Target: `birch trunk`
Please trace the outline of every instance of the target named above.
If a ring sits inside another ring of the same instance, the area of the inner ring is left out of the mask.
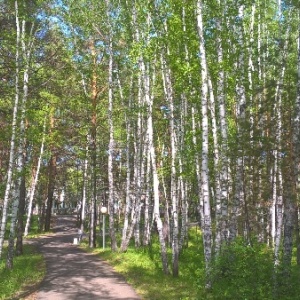
[[[215,174],[215,201],[216,205],[215,209],[216,213],[216,223],[215,246],[215,251],[217,255],[220,251],[222,242],[227,240],[227,234],[224,234],[226,227],[226,216],[222,216],[221,188],[219,171],[220,167],[219,150],[218,134],[215,107],[215,101],[214,97],[212,84],[211,80],[208,75],[208,79],[209,101],[208,105],[210,112],[211,124],[213,140],[213,155]]]
[[[16,249],[16,255],[18,256],[23,254],[23,240],[24,226],[23,217],[25,213],[26,192],[26,187],[25,176],[23,173],[20,184],[19,198],[19,202],[17,218],[17,230]]]
[[[153,103],[149,102],[148,120],[147,129],[148,140],[150,155],[152,171],[153,190],[154,204],[154,219],[156,222],[159,238],[163,271],[165,274],[169,274],[168,266],[167,251],[163,231],[163,226],[160,214],[159,208],[160,204],[159,193],[159,182],[156,165],[156,156],[153,141],[153,134],[152,111],[152,104]]]
[[[82,234],[84,233],[85,229],[86,212],[87,194],[87,184],[88,166],[88,160],[89,152],[88,141],[88,137],[87,140],[87,144],[85,154],[84,166],[83,175],[83,187],[82,194],[81,213],[81,220],[80,229]]]
[[[150,157],[150,153],[147,144],[147,157],[146,176],[146,190],[145,197],[144,216],[144,231],[143,244],[144,246],[148,246],[150,242],[151,235],[150,226],[150,192],[151,182],[150,184],[151,176],[151,172]]]
[[[160,207],[159,186],[159,177],[158,179],[156,156],[153,138],[153,120],[152,116],[153,106],[153,97],[150,93],[150,80],[149,75],[142,70],[144,74],[145,101],[147,106],[147,141],[150,157],[152,172],[153,198],[154,196],[154,213],[153,217],[156,223],[159,237],[161,255],[163,271],[165,274],[169,274],[167,254],[167,251],[165,242],[164,237],[162,220],[161,219],[159,207]]]
[[[113,162],[113,154],[115,141],[114,140],[114,135],[113,112],[113,76],[112,78],[113,72],[113,53],[112,36],[112,32],[110,27],[109,42],[109,58],[108,83],[109,87],[108,98],[108,112],[109,134],[109,144],[108,167],[108,173],[109,195],[109,230],[111,241],[111,251],[117,251],[117,245],[115,229],[114,224],[114,198],[115,194],[114,187]],[[109,19],[109,6],[107,12]],[[109,1],[107,1],[108,6]]]
[[[178,189],[178,193],[181,197],[181,229],[178,248],[180,253],[184,245],[185,241],[188,241],[188,220],[189,218],[188,213],[189,209],[188,192],[188,184],[181,174],[183,174],[184,170],[183,159],[179,154],[178,160],[179,168]],[[187,108],[188,106],[186,97],[182,94],[182,103],[181,108],[182,106],[181,121],[181,128],[178,140],[179,140],[180,148],[181,153],[184,153],[185,137],[185,132],[186,122],[188,114]]]
[[[219,67],[217,82],[217,104],[219,108],[220,130],[220,150],[219,165],[220,173],[219,177],[220,183],[221,222],[220,226],[221,238],[221,242],[222,240],[226,241],[229,236],[229,231],[228,224],[225,223],[228,218],[228,205],[229,175],[228,168],[229,164],[228,149],[227,142],[228,144],[228,135],[226,107],[225,80],[225,73],[223,69],[224,57],[223,51],[222,40],[223,12],[226,5],[226,1],[224,2],[218,1],[219,6],[220,10],[220,15],[217,21],[217,28],[218,32],[217,41],[217,59]]]
[[[195,158],[194,156],[195,162],[196,174],[197,178],[198,192],[198,198],[199,204],[198,208],[199,214],[199,219],[200,228],[204,228],[204,223],[203,225],[204,219],[203,200],[201,187],[202,185],[202,181],[200,167],[200,160],[197,147],[198,143],[196,131],[197,129],[195,117],[196,113],[196,111],[194,107],[192,107],[192,124],[193,140],[193,144],[195,148]]]
[[[56,177],[56,168],[57,158],[55,153],[54,152],[53,146],[50,146],[51,157],[50,158],[48,162],[48,178],[47,197],[46,202],[44,207],[43,208],[43,216],[45,220],[44,223],[44,229],[46,232],[50,231],[51,224],[52,210],[54,194],[55,185]],[[55,126],[54,121],[55,123],[54,114],[54,109],[52,106],[50,113],[50,124],[49,135],[51,135],[54,127]]]
[[[171,145],[171,189],[172,215],[172,272],[174,277],[177,277],[179,274],[179,251],[178,238],[179,234],[178,221],[178,197],[177,192],[176,169],[176,155],[177,157],[176,135],[174,121],[174,108],[173,89],[171,79],[171,70],[168,68],[164,52],[161,57],[162,67],[162,75],[164,86],[164,91],[166,100],[169,106],[169,126]],[[168,46],[165,54],[169,55]],[[166,32],[168,30],[165,28]]]
[[[288,47],[287,40],[286,41],[283,48],[283,67],[279,75],[279,78],[276,87],[275,98],[275,102],[276,128],[276,142],[279,148],[275,151],[277,166],[276,165],[277,173],[273,176],[277,176],[278,184],[277,190],[276,209],[275,208],[276,216],[275,238],[274,253],[274,265],[277,266],[279,265],[279,253],[282,237],[283,223],[284,219],[283,216],[284,212],[284,208],[283,191],[284,193],[283,185],[283,181],[282,166],[283,162],[282,151],[282,132],[283,128],[282,121],[282,89],[285,73],[285,63],[287,52],[287,45]],[[284,248],[283,251],[289,251],[288,249]],[[288,230],[284,233],[288,234]],[[288,199],[285,200],[288,201]]]
[[[14,242],[16,234],[16,224],[18,217],[19,209],[23,208],[24,211],[25,201],[25,180],[24,176],[25,152],[25,120],[26,104],[28,96],[29,63],[30,51],[28,53],[25,44],[25,26],[26,24],[24,18],[22,21],[21,35],[22,57],[25,63],[23,83],[23,91],[22,100],[20,108],[19,142],[17,156],[17,163],[16,167],[17,177],[14,188],[14,200],[12,206],[12,210],[10,231],[9,238],[8,251],[6,263],[6,267],[11,270],[13,266],[14,248]],[[21,227],[21,236],[18,240],[18,250],[22,252],[22,245],[23,222],[23,218],[20,225]],[[16,12],[18,9],[18,4],[16,0]],[[22,214],[22,218],[24,212],[20,211]]]
[[[300,98],[300,24],[298,27],[297,48],[298,52],[297,65],[297,92],[295,108],[294,119],[294,128],[296,128],[295,132],[294,133],[293,140],[295,152],[295,156],[296,160],[294,163],[294,175],[296,182],[296,190],[298,191],[300,190],[299,169],[300,165],[299,167],[300,161],[299,163],[300,151]],[[298,207],[296,220],[298,231],[297,238],[298,236],[297,251],[297,261],[298,267],[300,264],[300,236],[299,238],[300,231],[298,221],[299,211],[299,207]],[[300,13],[298,16],[298,22],[300,18]]]
[[[204,252],[206,272],[206,278],[207,280],[206,285],[207,289],[211,287],[211,283],[209,279],[211,265],[212,255],[212,224],[211,217],[210,194],[210,181],[208,159],[209,161],[209,143],[208,106],[208,73],[205,48],[204,44],[203,23],[202,15],[203,7],[202,0],[197,0],[197,9],[196,13],[197,19],[197,29],[199,40],[200,63],[201,67],[201,87],[202,91],[201,95],[202,99],[201,98],[202,138],[202,151],[201,174],[201,185],[203,201],[203,236]]]
[[[37,166],[31,185],[29,193],[28,207],[27,212],[27,216],[24,234],[25,238],[28,235],[30,227],[32,212],[33,201],[38,181],[40,170],[43,155],[44,151],[45,140],[46,132],[46,119],[45,117],[43,128],[43,134],[41,146]]]
[[[242,47],[244,38],[244,33],[240,23],[235,26],[236,33],[239,37],[239,43],[234,49],[238,55],[237,60],[235,67],[236,70],[241,70],[241,74],[236,74],[236,88],[237,103],[236,108],[237,130],[237,135],[238,147],[236,151],[237,153],[235,160],[236,170],[234,182],[235,190],[233,200],[231,207],[230,221],[229,232],[230,230],[229,239],[231,242],[236,238],[238,231],[238,216],[241,212],[242,207],[244,206],[245,220],[245,237],[250,243],[250,229],[245,190],[244,158],[244,147],[243,138],[245,134],[244,126],[246,114],[246,94],[244,70],[244,52],[241,50],[239,54],[237,53],[239,47]],[[239,9],[239,18],[243,19],[244,14],[243,10],[244,8],[242,5]]]
[[[53,153],[48,163],[48,183],[47,198],[45,212],[45,221],[44,228],[46,232],[49,232],[51,227],[51,219],[53,202],[54,194],[55,183],[56,171],[56,157]]]
[[[18,5],[18,1],[15,1],[15,11],[16,33],[16,44],[15,63],[16,67],[15,84],[15,99],[13,111],[12,130],[10,144],[9,161],[7,175],[7,180],[4,198],[3,204],[1,224],[0,233],[0,258],[1,260],[3,249],[4,239],[6,227],[9,201],[12,185],[12,179],[14,167],[15,151],[16,138],[17,122],[17,118],[19,107],[19,102],[20,92],[19,88],[20,68],[20,47],[21,35],[20,26]]]
[[[124,222],[123,224],[122,237],[120,250],[123,252],[127,250],[126,244],[128,243],[126,241],[129,222],[129,218],[131,207],[131,173],[130,152],[130,148],[131,132],[131,128],[130,121],[126,119],[126,130],[127,134],[126,149],[127,149],[126,156],[126,188],[125,205]],[[129,106],[130,108],[130,103]]]
[[[123,252],[127,250],[126,242],[129,223],[129,218],[131,207],[131,167],[130,156],[132,128],[131,120],[126,111],[125,115],[126,131],[126,182],[125,201],[125,205],[124,218],[122,234],[121,242],[120,251]],[[131,76],[130,85],[130,94],[128,98],[128,110],[131,111],[132,107],[132,100],[131,102],[132,92],[131,94],[133,80]],[[124,106],[126,105],[125,103],[121,85],[119,77],[118,78],[118,83],[120,95]]]
[[[89,44],[89,49],[91,52],[92,59],[91,92],[92,115],[91,116],[91,133],[90,138],[91,158],[92,180],[92,195],[90,205],[90,212],[89,235],[89,247],[94,248],[96,247],[96,199],[97,195],[96,190],[96,182],[97,174],[96,176],[97,168],[97,108],[98,93],[97,76],[97,55],[95,47],[95,41],[92,39],[90,39]]]
[[[292,128],[288,145],[288,152],[285,158],[282,158],[286,161],[283,165],[284,183],[283,189],[284,193],[284,221],[283,244],[283,256],[282,260],[285,274],[289,276],[291,271],[293,247],[295,227],[296,205],[297,194],[296,190],[298,178],[297,177],[297,168],[299,168],[299,131],[299,104],[296,99],[294,114],[291,121]],[[280,98],[284,92],[281,91],[284,81],[285,70],[287,65],[289,49],[289,40],[291,28],[289,24],[285,33],[285,40],[283,48],[283,62],[282,75],[280,79]],[[289,12],[288,18],[291,18],[291,8],[289,8],[288,14]],[[281,124],[282,135],[284,136],[284,131],[283,124]],[[281,98],[278,105],[282,104]]]

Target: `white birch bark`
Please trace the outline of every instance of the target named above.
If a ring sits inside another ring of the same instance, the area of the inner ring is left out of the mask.
[[[153,197],[154,199],[153,218],[157,226],[158,233],[159,237],[160,248],[162,263],[163,271],[165,274],[169,274],[168,266],[167,251],[163,231],[163,224],[161,219],[159,207],[160,207],[159,184],[159,179],[157,169],[157,162],[153,137],[153,95],[151,94],[150,77],[150,63],[147,64],[147,68],[143,57],[141,56],[139,61],[140,71],[142,75],[143,90],[144,94],[144,99],[146,107],[147,112],[146,131],[146,141],[149,153],[150,158],[150,162],[152,174]],[[149,27],[150,18],[149,11],[147,17],[147,24]],[[134,18],[136,13],[136,8],[134,4],[133,10]]]
[[[40,170],[42,160],[44,151],[46,132],[46,119],[45,117],[43,128],[43,133],[39,156],[37,165],[36,172],[32,181],[29,193],[28,205],[26,223],[24,233],[25,238],[28,235],[30,227],[30,223],[32,214],[32,210],[33,200],[35,195],[35,191],[37,186]]]
[[[277,191],[277,196],[274,212],[275,210],[276,216],[275,236],[274,241],[274,265],[278,266],[280,262],[279,259],[279,255],[280,247],[282,239],[283,221],[284,208],[283,199],[283,188],[282,165],[282,138],[283,132],[282,117],[282,89],[285,73],[286,68],[285,63],[287,52],[287,47],[288,45],[286,40],[283,51],[283,66],[279,75],[279,78],[276,85],[275,98],[275,102],[276,128],[276,143],[278,148],[274,152],[276,156],[275,163],[277,163],[276,169],[278,173],[273,175],[277,177],[277,184],[278,182]]]
[[[196,111],[194,107],[191,108],[192,116],[192,127],[193,139],[193,143],[195,150],[195,158],[194,156],[195,162],[196,174],[197,178],[198,192],[198,198],[199,204],[198,208],[199,214],[200,221],[199,219],[200,228],[204,228],[204,223],[203,225],[204,217],[204,213],[203,209],[204,203],[203,205],[202,188],[201,190],[202,182],[200,166],[200,158],[198,153],[197,144],[198,146],[197,134],[197,130],[198,126],[196,124],[196,119],[195,121],[196,115]]]
[[[149,148],[148,150],[148,145],[146,142],[147,146],[146,153],[147,153],[147,157],[146,174],[146,179],[145,177],[146,183],[145,201],[144,210],[144,229],[143,244],[144,246],[148,246],[150,242],[151,235],[150,216],[150,190],[151,182],[150,184],[151,176],[150,153]]]
[[[89,139],[87,136],[87,143],[86,147],[84,164],[83,177],[82,197],[81,210],[81,224],[80,226],[81,234],[83,234],[85,230],[86,209],[87,197],[87,184],[88,178],[87,180],[88,174],[88,162],[89,152],[89,148],[88,143]]]
[[[188,195],[187,196],[188,190],[188,186],[187,182],[183,177],[184,168],[182,155],[179,155],[178,160],[179,168],[178,185],[178,193],[181,197],[181,229],[178,248],[180,253],[182,249],[186,240],[187,242],[188,234],[188,210],[189,206]],[[188,108],[187,100],[184,93],[181,97],[182,101],[181,107],[182,107],[180,131],[178,139],[179,140],[180,148],[181,153],[184,153],[185,138],[185,134],[186,120],[188,115],[187,106]]]
[[[18,5],[18,1],[15,1],[15,11],[16,17],[15,15],[16,25],[16,45],[15,62],[16,66],[15,85],[15,99],[13,111],[12,128],[9,157],[9,162],[7,174],[7,180],[4,198],[3,205],[1,224],[0,233],[0,260],[2,255],[7,218],[9,200],[12,186],[12,179],[14,166],[15,152],[16,136],[17,122],[17,118],[19,107],[19,103],[20,91],[19,87],[20,71],[20,48],[21,34],[19,16]]]
[[[222,225],[225,227],[224,223],[226,223],[226,216],[222,216],[221,188],[219,171],[220,167],[219,150],[218,134],[216,117],[215,106],[215,96],[214,98],[212,83],[210,78],[208,75],[209,104],[208,105],[210,112],[211,125],[213,140],[213,151],[214,155],[213,155],[215,174],[215,199],[216,221],[215,247],[216,254],[218,254],[221,248],[222,240],[227,240],[227,235],[223,236],[222,235],[226,229],[222,229]]]
[[[164,273],[167,274],[169,273],[168,267],[167,252],[163,234],[163,225],[161,220],[159,206],[160,208],[159,187],[159,180],[157,170],[156,161],[156,157],[153,138],[153,131],[152,108],[152,101],[148,94],[148,96],[146,96],[148,107],[147,133],[148,142],[151,162],[152,172],[153,191],[154,203],[154,220],[156,221],[161,251],[161,255],[163,270]]]
[[[11,224],[10,229],[8,251],[6,265],[10,270],[13,266],[14,248],[14,241],[16,234],[16,223],[18,215],[19,204],[20,200],[20,192],[22,177],[22,173],[24,169],[25,157],[24,155],[25,151],[25,120],[26,104],[28,96],[29,72],[29,61],[31,54],[31,44],[25,45],[26,23],[24,18],[22,21],[21,35],[21,39],[22,57],[25,64],[23,72],[24,72],[23,79],[23,93],[20,108],[19,142],[18,148],[17,159],[16,171],[18,176],[15,184],[14,199],[12,206]],[[31,28],[30,37],[32,36],[32,32],[34,27],[34,22]],[[18,4],[16,0],[16,3],[16,13],[18,9]]]
[[[125,206],[123,226],[122,232],[122,236],[120,250],[122,251],[126,251],[127,245],[126,239],[127,237],[127,233],[129,222],[129,216],[131,208],[131,169],[130,156],[131,142],[132,128],[131,121],[127,113],[125,113],[126,133],[126,181],[125,202]],[[124,106],[126,105],[124,99],[121,83],[118,76],[118,83],[120,96],[122,100]],[[130,93],[128,102],[128,106],[129,112],[132,108],[132,99],[131,101],[132,96],[131,92]],[[130,91],[131,91],[133,81],[131,76],[130,85]]]
[[[234,183],[235,187],[235,191],[231,208],[229,232],[229,240],[231,241],[235,239],[237,235],[238,226],[237,222],[238,216],[241,212],[243,204],[245,208],[245,233],[246,240],[248,238],[250,233],[248,231],[249,227],[248,223],[247,204],[245,199],[245,195],[244,162],[244,146],[242,140],[245,133],[242,125],[245,121],[246,101],[246,90],[244,84],[245,80],[243,72],[244,68],[244,55],[243,51],[241,51],[235,65],[236,70],[241,70],[241,74],[237,74],[236,85],[237,104],[236,107],[237,129],[237,141],[239,141],[238,145],[236,161],[236,170]],[[239,43],[237,47],[242,47],[244,38],[242,28],[236,27],[236,34],[239,35]],[[239,18],[243,20],[244,12],[244,7],[240,5],[239,10]]]
[[[228,240],[228,226],[225,221],[228,219],[228,204],[229,176],[228,165],[229,167],[228,148],[227,144],[228,142],[228,135],[226,107],[225,80],[225,73],[223,67],[224,56],[223,52],[222,40],[223,12],[226,5],[226,1],[224,2],[218,1],[220,11],[220,15],[217,21],[217,29],[218,33],[217,38],[217,59],[219,67],[218,73],[217,84],[217,104],[219,109],[220,129],[220,148],[219,167],[220,173],[219,177],[220,183],[221,222],[220,226],[221,236],[221,240]]]
[[[182,212],[181,217],[182,218],[181,231],[179,242],[179,253],[183,249],[184,243],[188,237],[188,214],[189,204],[187,194],[188,185],[181,174],[184,172],[183,159],[180,154],[178,158],[179,164],[179,172],[180,174],[178,180],[179,180],[178,187],[179,193],[181,193]],[[181,96],[183,112],[181,114],[181,121],[180,132],[178,133],[178,137],[181,153],[184,153],[185,137],[185,132],[186,122],[188,114],[188,104],[186,92],[184,91]],[[186,4],[185,0],[182,9],[182,29],[185,37],[187,35],[186,18],[186,10],[185,8]],[[187,39],[184,45],[185,54],[184,54],[186,66],[190,69],[190,57],[187,43]],[[191,76],[189,73],[188,78],[189,85],[192,86],[191,81]],[[193,133],[193,138],[197,138],[196,137]],[[193,122],[195,121],[193,115]]]
[[[200,61],[201,69],[201,87],[202,91],[201,95],[202,99],[201,98],[202,138],[202,150],[201,173],[202,184],[201,185],[202,189],[203,205],[203,236],[204,252],[206,271],[207,284],[207,288],[210,288],[211,284],[209,278],[212,256],[212,228],[211,215],[210,192],[210,181],[208,160],[209,150],[209,140],[208,142],[209,135],[208,112],[208,72],[206,59],[206,55],[204,43],[203,24],[202,14],[203,10],[203,4],[201,0],[197,0],[197,9],[196,13],[197,19],[197,29],[199,40]]]
[[[296,185],[296,191],[300,190],[299,168],[300,168],[299,164],[300,156],[300,25],[298,25],[297,49],[297,92],[295,105],[295,109],[293,123],[293,127],[295,130],[293,136],[293,144],[295,151],[294,155],[295,159],[294,164],[294,177]],[[296,225],[297,230],[297,265],[300,266],[300,247],[299,226]],[[299,217],[299,206],[296,216],[296,224]],[[298,23],[300,19],[300,11],[298,17]]]
[[[114,140],[114,135],[113,112],[113,55],[112,32],[110,16],[110,1],[106,0],[107,10],[107,17],[109,21],[109,59],[108,80],[108,84],[109,88],[108,93],[108,113],[109,135],[109,144],[108,167],[108,174],[109,196],[109,230],[111,241],[111,247],[112,251],[117,251],[117,246],[116,235],[114,225],[114,199],[115,195],[114,186],[113,163],[113,154],[115,141]]]
[[[121,251],[126,251],[131,237],[134,232],[135,245],[140,247],[140,227],[139,223],[141,208],[141,200],[144,183],[144,175],[145,161],[142,154],[144,150],[143,149],[143,126],[144,126],[142,109],[145,104],[144,96],[147,92],[145,87],[146,83],[145,70],[145,63],[144,58],[141,53],[138,58],[138,63],[140,71],[138,74],[138,105],[139,109],[137,115],[137,119],[135,127],[132,131],[134,131],[134,154],[133,177],[131,199],[127,198],[126,201],[128,200],[126,207],[126,214],[129,214],[131,209],[131,223],[129,227],[128,219],[125,218],[121,248]],[[144,34],[140,32],[138,24],[137,17],[138,17],[135,3],[132,8],[132,25],[134,29],[133,39],[135,43],[139,43]],[[129,179],[130,181],[130,175],[128,172]]]
[[[167,65],[164,51],[162,51],[161,59],[162,67],[162,75],[164,86],[165,97],[169,106],[169,125],[171,148],[171,189],[172,215],[172,266],[173,276],[177,277],[179,272],[179,254],[178,237],[179,233],[178,222],[178,197],[177,193],[176,168],[176,155],[177,157],[176,135],[174,121],[174,108],[173,89],[171,79],[171,71]],[[169,55],[168,46],[165,54]],[[166,25],[164,30],[167,32]]]
[[[287,276],[290,274],[290,270],[292,259],[295,221],[296,203],[297,194],[296,187],[295,167],[294,166],[300,159],[295,157],[295,152],[299,142],[298,137],[299,128],[295,128],[293,125],[298,125],[296,119],[297,118],[294,114],[292,117],[292,126],[295,130],[292,134],[291,139],[292,146],[289,151],[283,159],[285,162],[282,167],[284,176],[283,194],[284,196],[284,216],[283,221],[284,221],[283,244],[283,252],[282,261],[285,272]],[[281,99],[283,92],[281,91],[283,86],[284,80],[284,76],[287,63],[287,59],[289,50],[289,45],[291,25],[288,25],[285,34],[284,43],[282,51],[283,59],[282,58],[283,65],[282,72],[279,81],[280,84],[279,89],[279,101],[278,105],[283,105]],[[291,9],[289,7],[287,20],[291,23]],[[284,138],[284,126],[282,121],[281,125],[282,127],[278,129],[282,131],[282,135]],[[284,117],[284,112],[282,108],[281,114],[282,120]]]

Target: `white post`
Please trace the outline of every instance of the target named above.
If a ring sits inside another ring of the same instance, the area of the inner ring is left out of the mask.
[[[103,249],[105,249],[105,215],[103,212]]]
[[[102,227],[103,235],[103,249],[105,249],[105,215],[107,212],[107,208],[104,206],[102,206],[101,209],[102,216],[103,228]]]

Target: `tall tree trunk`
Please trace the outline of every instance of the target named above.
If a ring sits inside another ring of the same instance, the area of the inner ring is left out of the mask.
[[[16,250],[16,255],[22,255],[23,253],[23,242],[24,224],[23,217],[25,213],[26,188],[25,175],[26,174],[22,174],[20,189],[20,193],[19,198],[20,196],[18,212],[17,225],[17,231]]]
[[[194,156],[195,162],[195,167],[196,171],[197,183],[198,191],[197,189],[199,205],[198,204],[199,217],[200,221],[199,219],[200,228],[204,228],[204,223],[203,225],[204,219],[203,200],[201,188],[202,184],[202,181],[200,167],[200,158],[197,150],[198,146],[197,134],[196,134],[198,127],[196,123],[196,111],[194,107],[192,107],[192,127],[193,139],[193,143],[195,150],[195,158]]]
[[[200,61],[201,69],[201,87],[202,91],[201,96],[201,107],[202,129],[202,151],[201,174],[201,182],[203,202],[203,237],[204,251],[206,274],[206,287],[209,288],[211,287],[210,277],[210,273],[212,256],[212,225],[211,216],[210,193],[210,183],[209,166],[208,162],[209,158],[209,143],[208,106],[208,72],[206,58],[205,45],[203,30],[203,18],[202,20],[203,5],[202,0],[197,0],[197,9],[196,13],[197,19],[197,29],[199,40]]]
[[[37,165],[35,172],[33,172],[31,186],[29,192],[29,196],[27,213],[26,226],[25,224],[24,236],[26,237],[28,234],[30,228],[30,224],[32,213],[32,209],[34,196],[38,181],[40,170],[42,160],[44,151],[45,138],[46,134],[46,119],[45,117],[43,128],[43,135],[41,145],[40,152]]]
[[[275,99],[275,105],[276,125],[277,123],[276,132],[276,142],[278,146],[278,150],[275,150],[275,155],[277,156],[275,162],[277,161],[277,173],[273,176],[277,176],[278,184],[277,190],[276,209],[276,221],[277,219],[275,230],[274,263],[276,267],[279,263],[279,252],[281,241],[283,226],[285,227],[283,222],[288,222],[284,224],[289,228],[291,220],[288,221],[285,217],[289,218],[290,209],[293,207],[289,207],[289,193],[284,192],[285,190],[283,183],[283,155],[282,145],[283,127],[282,96],[283,90],[282,90],[284,79],[286,65],[285,67],[287,51],[288,41],[287,39],[284,44],[283,51],[283,66],[280,72],[278,81],[276,86]],[[286,248],[289,244],[288,239],[289,241],[291,237],[286,236],[290,233],[290,230],[286,230],[284,235],[284,239],[286,239],[286,242],[282,252],[286,253],[290,251],[290,250]],[[291,178],[288,178],[286,182],[289,183],[289,188],[292,188],[292,184],[290,182]],[[286,204],[289,208],[286,216],[285,209]]]
[[[20,68],[20,50],[21,32],[20,27],[19,14],[18,1],[15,1],[15,10],[16,32],[16,44],[15,63],[16,67],[15,84],[15,99],[13,111],[12,126],[12,130],[10,144],[9,161],[7,175],[7,180],[4,198],[3,204],[1,224],[0,233],[0,260],[2,255],[4,239],[7,221],[8,207],[10,196],[12,184],[13,171],[14,167],[15,151],[16,136],[17,122],[17,118],[19,106],[20,88],[19,90]]]
[[[108,82],[108,89],[109,87],[108,96],[108,112],[109,134],[109,144],[108,167],[108,173],[109,195],[109,229],[111,241],[111,247],[112,251],[117,251],[117,243],[114,224],[114,201],[115,195],[114,180],[113,165],[113,161],[114,143],[115,145],[114,136],[113,111],[113,50],[112,31],[110,21],[110,13],[109,1],[105,1],[107,2],[107,16],[109,20],[109,59]]]
[[[298,52],[297,65],[297,92],[295,108],[294,119],[294,127],[293,125],[294,131],[293,137],[294,151],[294,155],[296,160],[294,163],[294,177],[296,181],[296,188],[299,192],[300,184],[299,175],[299,171],[300,165],[299,167],[300,147],[300,24],[298,27],[297,48]],[[297,261],[298,267],[300,264],[300,233],[298,215],[299,217],[299,206],[297,210],[296,220],[296,224],[298,231],[297,238],[298,236],[297,247]],[[298,17],[298,23],[300,19],[300,11]]]
[[[142,64],[143,68],[142,71],[144,83],[145,95],[145,100],[147,107],[147,139],[148,149],[150,154],[150,158],[152,171],[152,175],[153,195],[154,200],[153,217],[156,223],[158,232],[160,247],[163,271],[165,274],[169,274],[167,254],[166,244],[165,242],[163,230],[163,225],[160,214],[159,180],[158,176],[156,156],[154,143],[153,138],[153,119],[152,115],[153,111],[153,95],[151,95],[150,88],[149,65],[146,72],[145,67],[146,65]]]
[[[97,101],[98,97],[97,76],[97,55],[94,44],[95,42],[92,38],[89,42],[89,46],[91,53],[93,61],[92,69],[91,90],[92,113],[91,120],[91,157],[92,179],[92,194],[90,206],[89,245],[92,249],[96,247],[96,205],[97,189],[96,185],[97,173]]]
[[[227,234],[224,234],[226,228],[226,224],[227,220],[226,215],[222,216],[221,188],[219,172],[220,168],[219,149],[218,134],[216,117],[215,102],[213,91],[212,83],[209,75],[208,78],[209,102],[208,105],[210,112],[211,124],[213,140],[213,154],[214,166],[215,174],[214,173],[215,181],[215,201],[216,205],[215,209],[216,213],[216,223],[215,246],[215,251],[217,255],[220,250],[222,242],[227,240]]]
[[[177,277],[179,274],[179,244],[178,211],[178,197],[177,193],[176,166],[177,147],[175,127],[174,124],[174,108],[173,89],[171,79],[171,71],[167,65],[167,64],[164,52],[161,57],[162,65],[162,74],[164,85],[165,97],[169,106],[169,127],[171,143],[171,190],[172,212],[172,272],[174,277]],[[166,55],[170,55],[167,45]],[[168,30],[165,28],[166,32]]]
[[[81,207],[80,230],[82,234],[84,233],[85,229],[86,213],[87,195],[87,188],[88,164],[89,149],[88,144],[88,137],[87,139],[87,143],[86,147],[84,164],[83,175],[83,179],[82,196]]]
[[[226,5],[226,1],[218,1],[219,9],[219,16],[217,20],[217,59],[219,67],[218,73],[217,84],[217,104],[219,108],[220,130],[220,151],[219,164],[220,176],[219,174],[220,186],[221,220],[220,223],[221,241],[228,239],[229,235],[228,225],[225,223],[228,218],[228,205],[229,183],[229,175],[228,168],[229,164],[228,149],[227,142],[228,144],[228,135],[227,120],[226,107],[225,80],[225,73],[223,68],[224,58],[222,41],[223,19],[223,12]]]
[[[23,79],[23,92],[21,105],[20,110],[19,138],[19,143],[17,157],[17,162],[16,168],[17,176],[14,188],[15,189],[14,194],[15,196],[13,201],[12,210],[10,231],[9,240],[7,259],[6,263],[6,267],[10,269],[13,267],[14,247],[14,242],[16,234],[16,223],[18,219],[18,214],[21,219],[19,224],[20,228],[20,235],[22,235],[18,237],[18,249],[21,253],[22,251],[23,219],[25,202],[25,176],[24,172],[25,160],[25,154],[26,148],[25,146],[26,142],[25,131],[26,129],[25,122],[26,104],[28,96],[29,70],[29,61],[31,54],[31,48],[27,49],[25,42],[26,34],[26,24],[24,17],[22,21],[21,34],[22,58],[24,62]],[[16,0],[16,12],[18,9],[18,4]],[[26,8],[25,4],[24,6],[25,10]],[[32,25],[32,31],[33,29],[33,25]]]
[[[56,155],[52,154],[48,163],[48,181],[47,198],[45,212],[45,221],[44,228],[46,232],[49,232],[51,228],[51,222],[54,193],[55,186],[56,168]]]

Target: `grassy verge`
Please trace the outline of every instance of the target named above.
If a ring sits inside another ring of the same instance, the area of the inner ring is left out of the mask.
[[[107,249],[98,248],[92,251],[113,266],[116,271],[124,276],[128,283],[131,284],[143,299],[160,300],[183,300],[200,299],[198,286],[204,284],[204,266],[201,257],[203,256],[202,243],[200,239],[199,230],[193,229],[190,233],[189,246],[185,248],[180,258],[180,273],[179,277],[175,278],[171,275],[163,275],[158,241],[153,240],[152,246],[136,249],[132,245],[126,253],[114,253],[109,250],[109,241],[107,241]],[[171,261],[171,253],[169,253],[169,261]],[[87,245],[82,246],[87,247]]]
[[[9,299],[21,299],[22,292],[27,290],[32,287],[36,285],[43,279],[45,271],[45,267],[43,258],[36,250],[33,245],[24,245],[24,254],[20,256],[14,258],[14,266],[12,270],[8,270],[5,266],[5,259],[0,261],[0,300]],[[3,257],[7,257],[5,251]]]
[[[123,275],[127,280],[145,300],[196,300],[200,299],[221,300],[257,300],[286,300],[299,299],[300,291],[299,283],[300,279],[300,268],[294,263],[288,276],[279,269],[274,273],[273,252],[265,245],[256,242],[251,246],[247,245],[243,240],[239,239],[230,246],[223,249],[223,254],[214,261],[211,270],[211,280],[212,286],[210,290],[205,289],[205,271],[201,233],[194,228],[189,232],[189,244],[184,249],[180,257],[180,273],[178,278],[162,274],[162,269],[158,242],[154,240],[150,247],[135,249],[133,244],[126,253],[114,253],[110,251],[110,245],[108,239],[105,251],[100,247],[92,251],[113,266],[115,270]],[[171,253],[169,253],[169,262],[171,262]],[[101,245],[101,239],[98,244]]]
[[[2,257],[3,258],[0,262],[0,300],[9,299],[21,299],[21,295],[26,292],[31,290],[40,283],[44,276],[45,272],[45,265],[44,260],[41,254],[37,253],[36,248],[32,245],[26,244],[26,238],[24,241],[23,250],[24,254],[20,256],[14,256],[14,262],[13,269],[9,270],[5,268],[7,250],[4,246]],[[28,238],[36,237],[39,235],[38,222],[38,216],[32,216],[30,234],[29,232]],[[10,220],[8,220],[6,235],[5,237],[8,238],[8,234],[10,226]],[[26,221],[26,217],[24,215],[24,222]]]

